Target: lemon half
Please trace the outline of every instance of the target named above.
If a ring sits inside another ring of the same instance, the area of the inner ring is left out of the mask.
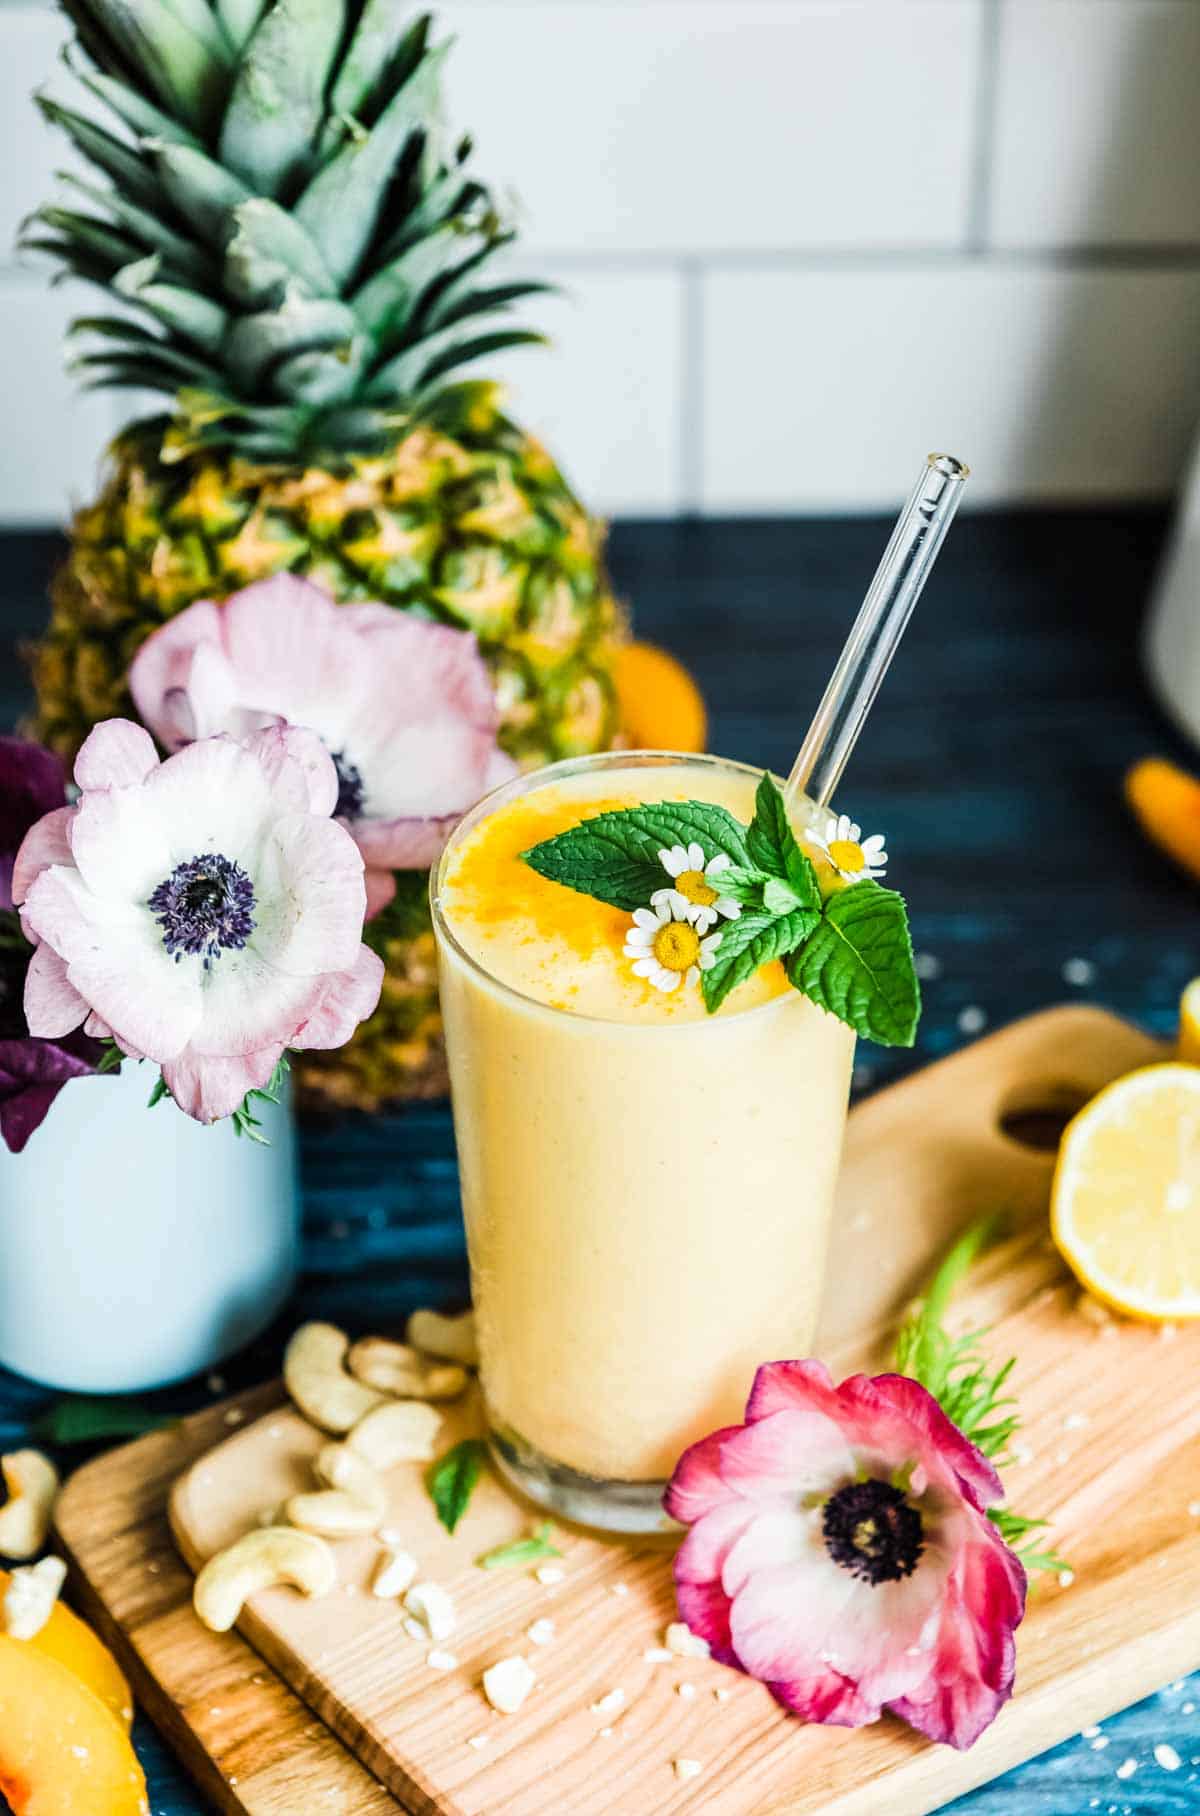
[[[1090,1293],[1132,1317],[1160,1322],[1200,1318],[1200,1066],[1170,1061],[1130,1073],[1105,1089],[1074,1118],[1063,1137],[1052,1192],[1052,1231],[1057,1247]]]

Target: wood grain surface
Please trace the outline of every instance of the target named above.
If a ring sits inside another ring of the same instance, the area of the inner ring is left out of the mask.
[[[565,1581],[547,1588],[523,1571],[499,1578],[474,1568],[477,1553],[522,1529],[529,1515],[488,1481],[453,1541],[434,1525],[414,1468],[392,1473],[393,1515],[429,1574],[452,1589],[459,1606],[455,1672],[435,1673],[393,1609],[363,1595],[373,1550],[362,1540],[341,1547],[341,1593],[317,1605],[280,1590],[255,1598],[244,1631],[305,1702],[290,1694],[239,1637],[206,1635],[186,1608],[187,1579],[169,1550],[164,1501],[171,1477],[197,1457],[175,1497],[176,1528],[193,1563],[230,1537],[303,1473],[316,1439],[269,1390],[231,1408],[244,1424],[219,1411],[90,1464],[70,1485],[59,1516],[62,1542],[144,1689],[153,1680],[151,1708],[223,1809],[258,1816],[396,1807],[303,1708],[316,1709],[409,1810],[459,1816],[703,1811],[718,1816],[814,1811],[850,1816],[925,1812],[1200,1663],[1200,1526],[1185,1511],[1200,1495],[1200,1333],[1091,1322],[1046,1241],[1044,1213],[1052,1155],[1006,1136],[1000,1123],[1043,1137],[1032,1111],[1067,1111],[1111,1077],[1159,1053],[1149,1038],[1097,1010],[1064,1009],[1029,1019],[873,1099],[851,1116],[823,1351],[843,1365],[879,1359],[879,1339],[942,1241],[990,1204],[1013,1212],[1014,1234],[981,1265],[957,1311],[964,1322],[993,1324],[996,1354],[1016,1350],[1027,1450],[1008,1478],[1014,1503],[1052,1518],[1054,1543],[1071,1558],[1074,1582],[1040,1584],[1019,1637],[1018,1696],[970,1754],[929,1746],[890,1720],[853,1735],[787,1721],[760,1687],[706,1661],[646,1662],[673,1610],[667,1558],[562,1529]],[[479,1674],[494,1658],[518,1649],[532,1658],[540,1683],[517,1717],[496,1716],[479,1695]],[[556,1639],[541,1649],[524,1638],[531,1620],[549,1613]],[[590,1706],[617,1686],[626,1693],[623,1710],[599,1717]],[[700,1777],[680,1783],[671,1763],[680,1756],[701,1761]]]

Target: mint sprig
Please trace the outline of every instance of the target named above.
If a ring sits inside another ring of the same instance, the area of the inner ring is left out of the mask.
[[[771,776],[764,775],[757,790],[753,820],[744,828],[726,809],[705,802],[658,802],[596,815],[521,854],[525,862],[547,879],[631,913],[671,884],[660,854],[674,845],[699,844],[707,864],[720,854],[730,860],[719,876],[719,893],[740,905],[740,916],[720,921],[715,964],[701,975],[705,1008],[713,1014],[732,991],[765,964],[782,959],[792,986],[861,1035],[886,1045],[912,1046],[920,1012],[920,996],[903,898],[868,878],[835,890],[823,901],[817,870],[794,835],[783,794]]]
[[[713,804],[691,801],[654,803],[595,816],[521,854],[525,862],[548,879],[629,912],[647,905],[652,893],[671,884],[658,853],[679,844],[700,843],[708,860],[723,852],[734,865],[753,870],[746,845],[746,829],[724,809]]]
[[[784,960],[790,981],[802,993],[866,1037],[885,1045],[912,1046],[920,1014],[920,996],[904,902],[901,896],[868,878],[831,896],[811,937]]]

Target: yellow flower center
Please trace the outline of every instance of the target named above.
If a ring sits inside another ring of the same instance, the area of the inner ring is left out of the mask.
[[[866,868],[866,860],[861,846],[857,842],[849,840],[834,840],[829,846],[829,856],[834,865],[842,872],[855,872]]]
[[[663,926],[654,937],[653,946],[654,956],[663,968],[683,974],[699,961],[700,953],[700,940],[694,928],[688,922],[672,921]]]
[[[676,877],[673,887],[688,901],[697,905],[711,906],[718,900],[718,893],[707,883],[704,873],[698,870],[686,870]]]

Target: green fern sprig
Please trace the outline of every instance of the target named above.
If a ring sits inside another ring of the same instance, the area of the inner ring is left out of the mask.
[[[983,1454],[1001,1466],[1010,1459],[1010,1444],[1021,1424],[1014,1395],[1004,1392],[1016,1362],[1015,1356],[994,1367],[980,1346],[987,1328],[952,1336],[944,1324],[952,1296],[980,1253],[997,1237],[1003,1219],[994,1212],[977,1220],[957,1239],[938,1266],[923,1297],[914,1304],[901,1325],[895,1348],[895,1369],[920,1383],[936,1399],[948,1418]],[[1047,1521],[1021,1515],[1003,1507],[988,1508],[988,1516],[1028,1571],[1059,1571],[1065,1568],[1064,1560],[1031,1540],[1031,1535],[1046,1528]]]

